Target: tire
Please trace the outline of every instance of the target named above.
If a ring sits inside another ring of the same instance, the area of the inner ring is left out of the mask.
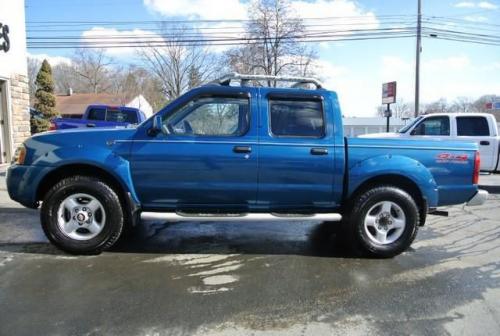
[[[365,191],[355,197],[352,202],[352,207],[350,211],[346,222],[347,228],[356,247],[371,256],[381,258],[390,258],[400,254],[409,248],[414,240],[417,234],[419,222],[419,210],[414,199],[405,191],[393,186],[380,186]]]
[[[41,209],[41,223],[45,234],[50,241],[61,250],[73,254],[98,254],[112,246],[119,238],[122,232],[124,224],[124,213],[118,196],[114,190],[105,183],[97,178],[86,176],[73,176],[61,180],[48,191],[43,201]]]

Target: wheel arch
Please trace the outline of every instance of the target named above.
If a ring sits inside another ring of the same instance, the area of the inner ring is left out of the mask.
[[[401,189],[408,193],[415,201],[419,209],[420,217],[420,221],[419,225],[422,226],[425,224],[426,217],[428,210],[428,202],[426,197],[416,182],[405,176],[397,174],[383,174],[371,177],[359,184],[348,196],[347,202],[350,203],[355,198],[362,193],[375,187],[382,186],[393,186]]]
[[[35,196],[37,201],[41,201],[52,186],[63,179],[72,176],[79,175],[95,177],[108,184],[117,194],[124,209],[126,214],[130,214],[132,219],[139,208],[139,203],[134,198],[132,192],[125,182],[116,175],[97,165],[86,163],[69,163],[58,167],[48,173],[43,177],[38,185]],[[131,223],[135,223],[134,219]]]

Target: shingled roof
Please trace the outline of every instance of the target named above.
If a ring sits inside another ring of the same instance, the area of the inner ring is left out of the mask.
[[[56,96],[56,110],[62,115],[78,115],[84,113],[88,105],[97,104],[117,106],[122,106],[127,104],[134,99],[134,97],[107,93],[75,93],[70,95],[62,95]]]

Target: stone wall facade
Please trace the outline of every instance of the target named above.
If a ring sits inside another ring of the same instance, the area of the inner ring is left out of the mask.
[[[16,74],[10,78],[10,95],[11,111],[10,120],[12,136],[11,138],[13,142],[12,146],[12,150],[14,150],[26,139],[31,136],[30,127],[29,100],[29,91],[28,78],[26,75]],[[12,151],[11,155],[13,155]]]

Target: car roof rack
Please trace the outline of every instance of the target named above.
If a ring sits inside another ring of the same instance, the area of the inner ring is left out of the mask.
[[[317,79],[313,78],[293,76],[284,76],[262,75],[253,75],[241,74],[234,72],[225,75],[214,81],[212,83],[229,86],[232,80],[239,80],[241,86],[247,85],[249,81],[255,80],[256,81],[269,80],[281,82],[296,82],[291,88],[298,88],[305,84],[314,84],[318,90],[319,89],[323,88],[322,82]]]

